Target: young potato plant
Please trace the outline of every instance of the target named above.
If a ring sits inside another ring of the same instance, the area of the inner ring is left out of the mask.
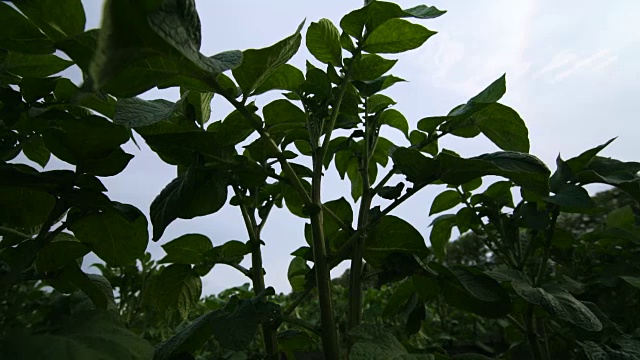
[[[363,280],[377,278],[378,284],[400,282],[385,313],[391,315],[410,304],[407,332],[417,332],[426,319],[425,303],[435,299],[478,316],[506,320],[523,335],[518,347],[495,357],[510,358],[554,359],[586,352],[589,359],[596,348],[609,357],[622,352],[631,357],[639,346],[631,337],[619,337],[625,346],[611,347],[608,338],[598,337],[607,318],[596,306],[576,298],[575,281],[559,272],[550,255],[553,243],[574,241],[568,233],[556,230],[560,213],[589,213],[598,211],[583,185],[601,183],[615,186],[640,201],[640,164],[597,156],[608,142],[568,160],[558,159],[555,173],[529,152],[528,128],[515,110],[499,102],[506,90],[505,75],[445,115],[408,121],[383,90],[405,80],[389,74],[396,62],[383,56],[417,49],[436,33],[420,24],[446,12],[423,4],[405,10],[392,2],[366,1],[364,6],[345,15],[337,25],[326,19],[301,25],[289,36],[266,48],[228,51],[212,56],[201,54],[200,21],[193,0],[105,0],[101,29],[85,31],[85,15],[80,0],[0,1],[0,156],[1,289],[4,297],[26,281],[37,280],[77,299],[38,326],[2,329],[2,353],[16,359],[188,359],[212,337],[238,359],[257,338],[264,349],[251,357],[275,359],[303,348],[316,333],[326,359],[450,359],[443,349],[407,347],[384,328],[363,320]],[[248,240],[214,244],[205,234],[186,234],[164,243],[163,267],[153,278],[143,300],[153,306],[158,317],[175,324],[185,319],[202,294],[202,278],[218,264],[230,265],[251,279],[253,299],[231,298],[225,306],[198,317],[156,347],[121,325],[113,292],[107,279],[81,271],[81,259],[91,251],[110,267],[129,266],[144,254],[149,238],[158,242],[172,221],[214,214],[225,206],[235,206],[246,227]],[[133,158],[120,147],[140,136],[163,161],[176,167],[177,173],[150,205],[149,219],[136,207],[110,200],[100,177],[118,176]],[[303,232],[308,244],[295,251],[288,274],[298,298],[284,308],[272,301],[274,292],[264,281],[262,247],[271,245],[261,234],[271,211],[282,208],[309,221]],[[419,230],[391,212],[424,187],[446,184],[448,188],[431,203],[430,214],[438,214],[463,204],[458,212],[442,215],[433,220],[429,248]],[[447,245],[454,227],[462,233],[473,231],[501,264],[492,270],[445,262]],[[345,261],[351,262],[346,323],[337,323],[329,270]],[[495,144],[496,152],[464,158],[438,144],[444,136],[470,138],[482,135]],[[356,209],[344,198],[322,199],[323,174],[334,169],[348,182]],[[319,324],[295,317],[295,307],[309,297],[318,298]],[[144,100],[135,96],[154,88],[180,88],[179,101]],[[637,224],[621,221],[597,236],[638,238]],[[235,109],[221,121],[210,121],[212,97],[222,97]],[[25,157],[44,168],[52,154],[75,169],[40,171],[19,161]],[[302,37],[312,57],[303,71],[287,63],[301,47]],[[58,74],[73,64],[83,70],[84,82],[80,87]],[[383,126],[401,130],[408,141],[396,144],[380,135]],[[258,109],[255,98],[277,90],[282,96]],[[482,191],[477,191],[486,175],[504,178]],[[252,259],[250,269],[239,264],[247,255]],[[511,191],[519,191],[521,200],[515,204]]]

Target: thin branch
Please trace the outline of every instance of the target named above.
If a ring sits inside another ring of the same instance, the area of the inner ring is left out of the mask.
[[[316,334],[319,335],[321,334],[321,330],[315,325],[305,321],[299,318],[290,316],[283,316],[283,321],[291,324],[296,325]]]
[[[15,236],[19,237],[24,240],[32,239],[30,238],[32,237],[28,235],[13,229],[2,226],[0,226],[0,235],[4,235]]]

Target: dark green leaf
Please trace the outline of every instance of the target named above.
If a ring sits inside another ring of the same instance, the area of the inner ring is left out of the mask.
[[[257,332],[259,323],[258,318],[258,314],[252,301],[245,300],[241,300],[237,306],[231,311],[223,311],[217,312],[217,315],[213,321],[213,334],[222,347],[234,350],[245,350],[254,339]]]
[[[456,215],[452,214],[438,216],[431,224],[432,228],[430,235],[430,241],[433,252],[441,259],[445,257],[447,245],[450,239],[452,229],[456,224]]]
[[[204,235],[198,234],[185,234],[161,246],[167,254],[162,260],[162,262],[181,264],[197,264],[205,260],[204,254],[213,248],[212,244],[210,239]]]
[[[147,220],[143,214],[133,206],[114,202],[114,208],[106,209],[101,212],[81,216],[68,224],[69,228],[81,242],[88,246],[95,254],[111,266],[125,266],[139,258],[145,251],[148,241]],[[129,214],[124,217],[123,213]]]
[[[406,176],[409,181],[419,184],[434,181],[439,171],[439,166],[438,162],[423,155],[417,149],[403,148],[397,148],[392,154],[394,164],[399,171]]]
[[[502,176],[512,181],[518,185],[542,195],[548,194],[548,181],[550,173],[549,169],[537,158],[528,154],[513,152],[497,152],[468,159],[464,159],[446,153],[442,153],[437,156],[440,164],[441,170],[439,178],[446,183],[454,185],[461,185],[479,177],[487,175],[495,175]]]
[[[0,2],[0,21],[3,25],[3,30],[0,34],[0,47],[12,51],[35,54],[49,54],[55,51],[53,44],[36,26],[25,17],[13,8],[4,2]]]
[[[350,66],[352,69],[352,79],[362,81],[374,81],[378,79],[382,76],[394,66],[397,60],[391,60],[385,59],[378,55],[374,54],[364,54],[354,60]]]
[[[369,34],[366,39],[363,46],[363,50],[372,53],[399,53],[414,49],[420,46],[430,37],[436,33],[420,25],[416,24],[400,19],[390,19],[378,27]]]
[[[634,276],[621,276],[619,277],[630,285],[636,288],[636,289],[640,289],[640,277]]]
[[[41,225],[45,220],[54,206],[55,198],[51,195],[45,192],[24,187],[2,186],[0,189],[0,224],[7,226],[18,228],[27,228]]]
[[[460,196],[457,191],[452,190],[448,190],[441,193],[435,197],[431,205],[429,215],[437,214],[437,213],[448,210],[454,207],[460,203]]]
[[[403,188],[404,190],[405,184],[403,183],[399,183],[394,186],[385,186],[381,188],[378,192],[378,193],[382,198],[390,200],[393,200],[401,196],[402,192]]]
[[[105,157],[87,159],[78,165],[78,172],[97,175],[98,176],[113,176],[118,174],[123,171],[133,157],[133,155],[124,152],[122,149],[118,148]]]
[[[351,330],[349,334],[352,339],[354,339],[354,343],[349,352],[349,359],[356,360],[398,360],[402,359],[406,360],[422,358],[417,355],[410,355],[401,343],[382,327],[368,324],[363,324]]]
[[[408,123],[406,119],[403,114],[398,111],[394,109],[387,109],[380,115],[379,121],[381,124],[385,124],[400,130],[408,139],[409,135],[409,128]]]
[[[41,99],[50,94],[54,89],[59,78],[58,77],[44,78],[40,78],[26,77],[21,80],[20,85],[20,91],[23,97],[27,103],[33,103],[40,99]]]
[[[52,41],[58,41],[83,32],[85,25],[85,13],[81,0],[22,0],[15,2],[16,7],[24,14],[49,37]]]
[[[591,208],[595,207],[595,204],[588,193],[583,187],[571,184],[565,184],[553,196],[545,198],[546,201],[559,205],[564,212],[571,212],[575,209],[577,210],[587,208]]]
[[[355,80],[351,82],[358,90],[363,97],[368,97],[372,95],[389,87],[398,82],[403,82],[406,80],[391,75],[386,76],[382,76],[374,80],[366,81],[361,81]]]
[[[202,285],[200,277],[193,271],[190,265],[182,264],[173,264],[163,269],[157,277],[153,279],[149,296],[158,310],[170,314],[177,311],[184,320],[191,310],[199,300],[202,290]]]
[[[47,148],[41,136],[36,134],[34,134],[27,139],[27,141],[22,144],[22,149],[25,155],[28,159],[33,161],[37,163],[44,168],[48,162],[50,158],[51,152]]]
[[[1,65],[6,71],[22,77],[44,78],[58,73],[73,65],[73,62],[61,58],[54,55],[46,54],[26,54],[13,52],[9,52]]]
[[[635,223],[635,216],[633,211],[631,207],[627,205],[621,208],[615,209],[608,213],[606,217],[606,228],[618,228],[632,230]]]
[[[340,42],[340,35],[338,29],[327,19],[322,19],[317,23],[311,23],[307,31],[306,38],[306,45],[312,55],[318,60],[323,63],[330,64],[334,66],[341,66],[341,54],[342,50]]]
[[[410,224],[404,220],[394,216],[388,215],[382,218],[377,226],[370,233],[365,246],[365,252],[364,257],[366,261],[375,267],[381,267],[384,263],[386,258],[392,254],[397,253],[416,255],[422,258],[428,255],[429,251],[421,234]]]
[[[36,264],[38,272],[43,273],[51,271],[55,271],[71,263],[75,263],[77,259],[82,257],[87,254],[91,250],[86,246],[69,234],[65,234],[68,236],[59,236],[37,253]]]
[[[394,100],[384,95],[380,94],[375,94],[368,98],[366,102],[367,111],[369,114],[373,114],[385,109],[389,106],[396,104]]]
[[[253,95],[258,95],[274,89],[293,91],[297,90],[304,81],[304,75],[300,70],[293,66],[288,64],[284,64],[276,70],[268,77],[254,90]]]
[[[212,92],[206,92],[204,93],[190,90],[186,90],[182,96],[181,102],[184,112],[188,119],[203,125],[210,119],[211,111],[211,103],[214,93]]]
[[[516,111],[504,105],[496,103],[492,103],[482,110],[473,115],[473,121],[483,134],[488,138],[502,150],[524,152],[529,152],[529,147],[528,130],[525,124]]]
[[[294,34],[269,47],[260,49],[251,49],[243,51],[243,60],[240,66],[233,70],[233,74],[246,97],[256,89],[290,59],[297,51],[301,42],[301,37],[300,32],[304,23],[302,22]]]
[[[213,213],[217,211],[225,204],[227,196],[227,185],[223,177],[217,172],[192,166],[184,173],[180,175],[168,184],[154,200],[151,205],[150,216],[153,227],[153,241],[159,240],[167,226],[177,218],[188,219]]]
[[[147,360],[153,357],[153,347],[144,339],[128,330],[110,314],[103,311],[94,310],[89,312],[82,312],[75,315],[68,321],[64,323],[55,331],[51,333],[34,335],[24,335],[16,333],[4,341],[3,354],[14,359],[93,359],[116,360],[126,359],[137,360]]]
[[[414,288],[414,283],[408,280],[404,280],[394,287],[391,297],[386,304],[383,311],[382,315],[387,318],[394,317],[411,298],[416,292]]]
[[[289,130],[293,128],[304,128],[306,121],[306,114],[298,107],[286,99],[278,99],[264,106],[263,113],[266,125],[270,128],[271,132],[276,132]]]
[[[306,264],[306,260],[304,258],[296,256],[292,260],[288,268],[287,276],[293,292],[297,292],[305,290],[306,285],[306,279],[307,275],[311,268]]]
[[[600,331],[602,328],[602,324],[594,314],[581,302],[576,299],[570,294],[564,291],[548,291],[542,288],[536,287],[535,288],[528,284],[520,281],[512,281],[512,286],[514,290],[518,295],[531,304],[538,305],[554,316],[562,320],[567,321],[588,331]]]
[[[570,159],[566,161],[566,165],[571,169],[572,173],[577,173],[581,171],[588,165],[591,160],[595,158],[597,154],[613,142],[617,138],[612,138],[603,144],[588,150],[584,152],[578,156]]]
[[[218,312],[212,311],[200,316],[173,336],[156,346],[153,358],[155,360],[169,360],[185,352],[192,353],[202,348],[205,342],[209,340],[213,334],[213,323],[218,315]]]

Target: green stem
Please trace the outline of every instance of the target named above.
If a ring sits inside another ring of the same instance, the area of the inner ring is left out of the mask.
[[[362,314],[362,282],[363,258],[367,235],[366,230],[358,236],[352,249],[352,258],[350,272],[349,301],[348,320],[348,331],[360,325]],[[367,113],[367,102],[365,98],[365,111],[364,152],[361,157],[360,170],[360,174],[362,178],[362,196],[360,204],[358,219],[358,229],[364,228],[368,221],[368,216],[372,198],[369,177],[369,162],[372,151],[370,147],[371,133],[371,126],[369,117]]]
[[[263,265],[263,261],[261,251],[261,244],[259,231],[259,227],[256,222],[255,217],[255,213],[250,213],[246,206],[240,201],[240,208],[250,241],[252,263],[251,272],[250,271],[255,295],[258,296],[265,291],[265,286]],[[273,329],[267,324],[262,324],[262,332],[264,343],[264,349],[268,359],[276,359],[277,353],[277,343]],[[236,196],[240,199],[243,197],[239,187],[234,184],[232,186]],[[260,301],[266,301],[264,298]]]
[[[534,360],[542,360],[541,352],[538,341],[538,337],[535,331],[533,319],[533,306],[529,306],[524,316],[525,320],[525,323],[527,338],[531,348]]]
[[[553,236],[554,235],[555,227],[559,213],[559,207],[554,205],[553,205],[551,209],[552,214],[552,218],[549,226],[546,232],[545,237],[544,252],[539,264],[538,272],[534,280],[534,286],[539,287],[543,281],[548,260]]]
[[[322,331],[319,331],[318,327],[314,325],[299,318],[290,316],[283,316],[283,321],[291,324],[296,325],[312,332],[319,335]]]

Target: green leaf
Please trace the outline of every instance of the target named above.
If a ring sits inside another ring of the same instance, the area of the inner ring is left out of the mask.
[[[169,183],[153,201],[150,208],[150,218],[153,225],[153,241],[159,240],[167,226],[177,218],[188,219],[217,212],[225,204],[227,196],[227,183],[218,172],[205,169],[192,165],[188,170]]]
[[[213,248],[211,241],[207,236],[199,234],[185,234],[161,246],[167,254],[161,261],[162,262],[181,264],[197,264],[205,260],[204,254]]]
[[[341,18],[340,25],[344,32],[360,40],[365,28],[370,33],[389,19],[410,17],[422,19],[429,19],[438,17],[446,12],[431,6],[420,5],[409,9],[403,10],[396,4],[390,2],[376,1],[370,1],[365,7],[353,11]]]
[[[37,163],[44,168],[48,162],[50,158],[51,152],[47,148],[41,136],[37,134],[34,134],[29,137],[26,142],[22,143],[22,149],[25,155],[28,159],[33,161]]]
[[[89,74],[89,68],[94,55],[98,46],[98,41],[100,32],[99,29],[93,29],[88,31],[78,34],[56,42],[56,48],[68,55],[85,74]]]
[[[538,305],[555,317],[571,323],[588,331],[600,331],[602,328],[602,324],[598,318],[581,302],[576,299],[566,291],[554,290],[548,291],[542,288],[536,287],[535,288],[528,284],[520,281],[512,281],[511,283],[514,290],[518,295],[531,304]]]
[[[0,1],[0,21],[3,25],[3,30],[0,34],[0,47],[11,51],[15,51],[23,53],[36,54],[49,54],[55,51],[53,44],[34,24],[8,4]]]
[[[360,93],[362,97],[369,97],[380,91],[381,91],[389,87],[398,82],[404,82],[405,80],[398,77],[391,75],[386,76],[382,76],[376,79],[368,81],[363,81],[355,80],[351,83],[357,88]]]
[[[269,76],[253,91],[253,95],[258,95],[274,89],[293,91],[297,90],[304,81],[304,74],[300,70],[293,66],[288,64],[284,64],[276,70]]]
[[[349,333],[350,338],[352,338],[354,342],[349,352],[348,358],[354,360],[390,360],[428,359],[420,355],[413,355],[409,354],[402,344],[390,333],[380,326],[366,324],[362,324],[351,330]]]
[[[632,230],[634,226],[635,222],[635,216],[632,208],[628,205],[621,208],[615,209],[608,213],[606,217],[606,228],[618,228]]]
[[[400,19],[390,19],[378,27],[369,34],[366,39],[363,46],[363,50],[372,53],[400,53],[420,47],[427,39],[436,33],[420,25],[412,23],[408,21]]]
[[[257,332],[259,323],[258,318],[258,314],[252,301],[241,300],[234,309],[223,309],[217,313],[213,323],[213,334],[222,347],[233,350],[245,350],[254,339]]]
[[[183,85],[189,89],[194,82],[201,92],[206,85],[201,80],[205,74],[217,74],[238,66],[242,60],[242,54],[238,51],[230,51],[207,57],[199,52],[201,39],[199,18],[193,0],[184,1],[166,0],[154,4],[134,3],[124,0],[110,0],[105,3],[99,41],[96,54],[90,66],[90,74],[95,88],[102,88],[118,97],[129,97],[134,96],[154,87],[168,84]]]
[[[235,264],[240,263],[245,255],[251,253],[251,249],[250,246],[242,242],[235,240],[230,240],[219,246],[216,246],[203,254],[207,263],[216,263]]]
[[[353,61],[350,66],[352,69],[352,80],[357,81],[374,81],[378,79],[382,76],[394,66],[397,60],[389,60],[375,54],[363,54],[354,60]]]
[[[81,216],[68,224],[69,228],[82,243],[86,245],[99,257],[111,266],[126,266],[140,257],[145,251],[148,241],[147,219],[139,210],[130,205],[113,202],[114,207],[105,209],[101,212]]]
[[[15,2],[16,7],[24,14],[52,40],[55,41],[63,40],[67,37],[84,32],[85,22],[85,13],[81,0],[24,0]]]
[[[288,130],[304,128],[307,120],[306,114],[297,106],[285,99],[278,99],[264,106],[263,113],[266,124],[271,133],[287,132]]]
[[[59,73],[74,64],[72,62],[50,54],[28,54],[12,52],[9,52],[4,60],[0,65],[7,71],[16,75],[24,77],[44,78]]]
[[[105,157],[87,159],[78,166],[78,172],[97,175],[98,176],[113,176],[118,174],[123,171],[134,156],[124,152],[122,149],[118,148]]]
[[[439,216],[435,219],[433,221],[430,226],[433,226],[430,235],[430,242],[433,251],[439,259],[443,259],[446,253],[447,246],[451,236],[452,227],[456,225],[456,214],[447,214]]]
[[[54,89],[57,83],[58,77],[44,78],[37,78],[27,77],[20,80],[20,91],[23,97],[27,103],[33,103],[40,99],[41,99],[50,94]]]
[[[64,322],[52,332],[34,335],[27,335],[14,333],[3,341],[3,353],[12,359],[93,359],[116,360],[124,359],[139,360],[146,360],[153,357],[153,347],[145,340],[127,329],[110,314],[103,311],[93,310],[74,314],[69,320]]]
[[[200,277],[193,271],[190,265],[182,264],[173,264],[163,269],[155,279],[154,277],[151,287],[149,296],[158,310],[166,314],[170,314],[177,311],[182,319],[186,319],[190,311],[196,304],[199,300],[202,290],[202,285]]]
[[[368,98],[366,102],[367,112],[373,114],[383,110],[388,107],[397,103],[394,100],[384,95],[380,94],[375,94]]]
[[[395,253],[414,255],[421,257],[425,257],[430,253],[421,234],[411,224],[400,218],[389,215],[382,217],[379,223],[370,233],[365,246],[364,258],[366,262],[379,269],[384,263],[386,258]]]
[[[75,263],[78,259],[89,253],[90,249],[84,244],[70,234],[66,234],[66,236],[59,236],[50,243],[46,245],[43,249],[38,252],[36,260],[36,266],[39,273],[43,273],[57,270],[71,263]]]
[[[452,190],[448,190],[441,193],[435,197],[431,205],[429,215],[437,214],[437,213],[448,210],[460,204],[460,196],[457,191]]]
[[[574,174],[581,171],[595,158],[597,154],[613,142],[617,138],[612,138],[605,143],[601,145],[595,147],[584,152],[578,156],[570,159],[566,161],[566,165],[569,167]]]
[[[441,171],[438,177],[447,184],[456,185],[461,185],[479,177],[487,175],[493,175],[502,176],[521,186],[541,195],[547,195],[549,190],[548,187],[548,182],[550,171],[539,159],[529,154],[514,152],[499,152],[481,155],[473,158],[465,159],[442,152],[435,158],[439,160]]]
[[[326,64],[330,64],[334,66],[340,66],[342,61],[341,54],[342,50],[340,42],[340,35],[338,29],[332,24],[330,20],[322,18],[318,23],[312,22],[307,30],[306,39],[306,45],[312,55],[319,61]]]
[[[382,316],[388,318],[395,316],[412,297],[416,293],[416,289],[414,287],[414,283],[408,280],[404,280],[394,287],[391,297],[386,304],[383,311]]]
[[[24,187],[2,186],[0,189],[0,224],[16,228],[28,228],[41,225],[46,219],[55,204],[55,197],[45,192]]]
[[[638,202],[640,202],[640,177],[638,173],[640,170],[640,163],[636,162],[624,162],[614,159],[595,156],[582,171],[575,174],[575,180],[582,185],[593,183],[602,183],[614,186],[626,192]]]
[[[305,259],[301,257],[295,256],[292,260],[289,265],[287,273],[287,276],[293,292],[297,292],[305,290],[306,285],[306,278],[310,268],[307,264]]]
[[[483,134],[488,138],[502,150],[524,152],[529,152],[529,147],[528,130],[525,124],[516,111],[504,105],[496,103],[492,103],[482,110],[473,115],[473,121]]]
[[[399,183],[394,186],[385,186],[379,189],[378,193],[382,198],[390,200],[394,200],[401,196],[402,192],[403,188],[404,190],[405,184],[403,183]]]
[[[407,177],[407,180],[417,184],[428,183],[434,181],[438,174],[439,170],[439,165],[436,160],[428,158],[420,153],[418,150],[409,148],[398,148],[391,154],[394,164],[399,171]]]
[[[301,42],[301,37],[300,32],[304,23],[301,23],[296,32],[292,35],[269,47],[260,49],[251,49],[243,51],[243,60],[240,66],[233,70],[233,75],[245,96],[251,94],[264,82],[289,60],[297,52]]]
[[[630,285],[636,288],[636,289],[640,289],[640,277],[634,276],[621,276],[619,277]]]
[[[138,98],[119,98],[115,109],[114,122],[129,128],[133,128],[143,135],[158,133],[166,133],[181,132],[191,130],[197,130],[197,127],[193,121],[189,121],[186,117],[182,116],[182,112],[179,104],[164,100],[145,100]]]
[[[155,360],[169,360],[184,353],[193,353],[200,349],[213,335],[213,323],[218,315],[217,311],[211,311],[197,318],[168,339],[156,346],[153,358]]]
[[[211,102],[214,95],[213,91],[204,93],[195,91],[186,90],[182,97],[181,102],[183,109],[183,111],[187,117],[189,119],[203,125],[210,119],[211,113]]]
[[[571,184],[565,184],[553,196],[545,198],[546,201],[559,205],[563,212],[571,212],[575,210],[590,208],[594,208],[596,205],[588,193],[583,187]]]

